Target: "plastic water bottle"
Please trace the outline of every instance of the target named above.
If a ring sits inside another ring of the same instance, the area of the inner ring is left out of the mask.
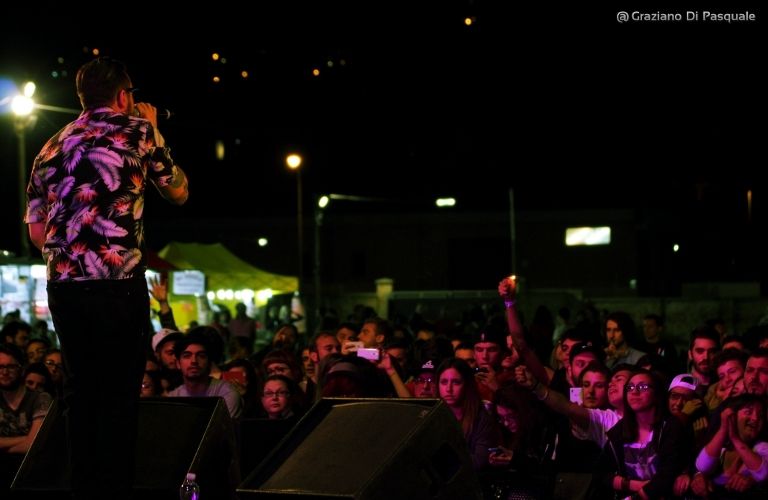
[[[199,500],[200,496],[200,489],[196,481],[196,474],[192,473],[187,473],[185,479],[180,488],[179,492],[180,500]]]

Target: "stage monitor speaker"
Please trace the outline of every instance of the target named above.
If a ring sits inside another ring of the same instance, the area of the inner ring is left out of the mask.
[[[240,465],[241,475],[244,477],[254,469],[275,447],[288,433],[299,420],[294,418],[284,419],[251,418],[240,420]]]
[[[174,500],[178,498],[178,490],[187,472],[195,472],[202,492],[211,498],[229,499],[234,497],[234,491],[240,480],[240,475],[234,425],[223,400],[219,398],[148,398],[140,400],[138,417],[139,427],[136,454],[135,496],[149,500]],[[58,405],[54,402],[36,439],[21,465],[11,488],[14,499],[62,499],[70,489],[69,480],[70,474],[64,420]]]
[[[357,399],[325,398],[317,403],[244,481],[237,489],[241,499],[256,498],[283,498],[324,499],[333,498],[366,499],[418,498],[427,499],[465,499],[480,498],[481,494],[461,428],[451,411],[438,399]]]

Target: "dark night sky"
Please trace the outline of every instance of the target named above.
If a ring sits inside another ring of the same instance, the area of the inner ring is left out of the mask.
[[[756,209],[765,188],[762,175],[749,172],[765,167],[766,91],[763,22],[744,24],[617,24],[616,11],[631,7],[556,10],[515,7],[485,0],[454,2],[360,2],[341,5],[337,2],[280,2],[281,7],[249,6],[256,14],[248,15],[227,0],[214,3],[220,11],[196,9],[183,24],[177,8],[153,8],[152,12],[140,13],[140,5],[121,2],[118,16],[76,13],[35,7],[38,18],[32,32],[15,23],[0,32],[0,76],[36,79],[40,101],[77,108],[73,79],[76,68],[90,57],[82,48],[95,48],[126,61],[143,98],[177,114],[161,128],[190,179],[193,196],[181,212],[172,207],[158,207],[156,215],[171,217],[289,215],[295,213],[295,180],[281,163],[288,149],[297,148],[305,154],[304,194],[335,192],[412,199],[454,194],[465,209],[506,207],[508,189],[513,186],[519,209],[638,207],[647,204],[675,209],[696,201],[703,192],[733,209],[746,187],[755,190]],[[28,136],[30,157],[69,117],[46,112]],[[15,142],[9,120],[2,119],[3,179],[15,170]],[[3,213],[15,213],[15,182],[2,182]],[[224,163],[213,160],[213,143],[223,139],[228,155]],[[228,58],[225,66],[211,62],[212,50]],[[68,69],[68,78],[50,78],[52,69]],[[15,247],[14,228],[0,246]],[[467,14],[477,17],[472,29],[461,24]],[[241,68],[251,73],[247,82],[237,79]],[[309,75],[313,66],[322,69],[319,79]],[[223,83],[214,86],[209,79],[219,73]],[[170,25],[183,35],[169,36]],[[88,28],[96,18],[103,24]]]

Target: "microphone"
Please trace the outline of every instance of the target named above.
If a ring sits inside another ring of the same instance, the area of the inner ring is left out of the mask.
[[[168,109],[164,108],[157,108],[157,118],[168,119],[175,115]],[[138,118],[143,118],[138,109],[138,108],[134,107],[133,112],[133,116],[140,117]]]

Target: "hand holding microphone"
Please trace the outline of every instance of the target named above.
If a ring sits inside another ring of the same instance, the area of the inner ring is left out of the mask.
[[[173,114],[170,110],[162,108],[159,109],[148,103],[140,102],[135,104],[133,115],[149,120],[155,124],[157,118],[170,119]],[[150,114],[154,113],[155,118],[153,121]]]
[[[171,112],[166,109],[159,110],[154,106],[148,103],[140,102],[134,105],[133,112],[135,116],[148,120],[153,126],[155,134],[155,144],[159,147],[165,147],[165,141],[162,135],[160,134],[157,123],[157,118],[160,117],[168,119],[171,117]]]

